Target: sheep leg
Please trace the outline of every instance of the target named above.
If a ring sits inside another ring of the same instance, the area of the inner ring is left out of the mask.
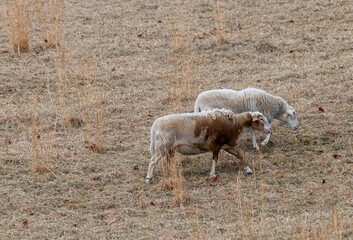
[[[231,149],[226,149],[224,150],[231,154],[235,156],[239,159],[240,159],[241,162],[244,168],[245,173],[249,175],[253,173],[249,166],[248,165],[245,160],[240,153],[240,152],[234,149],[230,148]]]
[[[215,166],[218,161],[218,155],[220,150],[218,149],[216,150],[214,150],[213,153],[213,157],[211,170],[210,175],[211,178],[215,178],[216,177],[215,172]]]
[[[160,154],[156,154],[152,156],[150,161],[147,173],[146,179],[146,183],[150,183],[150,181],[153,177],[153,172],[154,168],[157,163],[161,158],[162,156]]]
[[[265,146],[269,141],[271,134],[270,132],[262,142],[261,141],[261,146]]]
[[[254,149],[259,150],[260,149],[256,139],[256,135],[255,131],[251,129],[252,141]]]

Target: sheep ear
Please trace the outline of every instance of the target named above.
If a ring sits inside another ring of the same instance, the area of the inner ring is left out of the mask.
[[[290,115],[293,115],[293,111],[289,109],[288,108],[286,112]]]
[[[259,117],[259,115],[255,114],[251,114],[252,118],[252,120],[253,122],[258,121]]]

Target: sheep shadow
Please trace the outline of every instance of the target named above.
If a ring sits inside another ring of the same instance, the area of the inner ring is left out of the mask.
[[[192,160],[183,161],[182,165],[183,171],[183,176],[187,178],[194,177],[208,177],[211,170],[212,158],[211,154],[205,154],[205,156],[197,157],[193,157]],[[233,174],[237,172],[242,169],[241,162],[234,156],[225,152],[221,152],[219,158],[218,162],[216,166],[216,174]]]

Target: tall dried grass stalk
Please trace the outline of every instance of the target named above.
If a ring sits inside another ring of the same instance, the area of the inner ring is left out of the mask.
[[[33,108],[30,114],[31,132],[33,158],[32,169],[33,172],[40,172],[40,171],[42,168],[39,158],[38,147],[38,143],[36,125],[35,115],[35,111]]]
[[[241,173],[239,170],[237,178],[237,192],[238,208],[238,212],[240,215],[239,219],[238,217],[239,224],[241,227],[243,235],[244,236],[246,235],[245,230],[244,222],[245,224],[243,209],[243,203],[244,201],[242,191]]]
[[[224,21],[224,12],[220,6],[218,0],[212,0],[213,16],[215,23],[215,35],[217,43],[220,44],[228,43],[228,38],[226,28]]]
[[[259,160],[259,164],[260,176],[259,175],[260,181],[260,185],[259,183],[261,202],[261,215],[260,213],[261,218],[260,220],[261,224],[261,228],[263,231],[263,237],[264,239],[268,239],[268,235],[267,228],[265,225],[264,218],[264,207],[265,209],[264,192],[265,188],[264,186],[263,167],[263,156],[261,151],[259,151],[258,156]]]
[[[172,184],[173,182],[173,204],[176,206],[181,206],[185,204],[189,200],[189,196],[186,190],[186,181],[183,176],[182,173],[181,159],[179,158],[178,160],[174,159],[174,161],[172,161],[170,172],[173,179]]]
[[[62,120],[63,125],[75,127],[85,126],[86,141],[88,144],[88,148],[93,152],[98,153],[103,150],[103,135],[105,104],[105,95],[102,89],[96,84],[97,64],[94,60],[87,60],[83,61],[82,67],[77,67],[77,64],[73,64],[71,55],[67,54],[64,46],[59,46],[56,61],[56,69],[58,80],[58,103],[60,107],[60,117]]]
[[[185,22],[186,10],[184,9],[180,12],[178,21],[174,21],[173,23],[169,20],[169,38],[172,43],[172,51],[170,60],[166,53],[166,62],[168,66],[172,66],[171,69],[167,69],[166,78],[167,80],[165,84],[166,89],[168,96],[168,102],[171,107],[173,112],[180,112],[182,107],[181,101],[187,99],[194,97],[193,70],[194,59],[187,50],[189,48],[189,44],[186,26]]]
[[[240,213],[239,224],[241,227],[243,235],[242,238],[246,238],[245,237],[251,239],[251,240],[255,239],[254,232],[254,225],[253,227],[254,222],[252,212],[253,208],[253,204],[247,202],[245,205],[245,200],[244,195],[242,191],[242,187],[241,174],[242,174],[239,170],[237,178],[237,188],[238,208],[238,212]],[[249,210],[249,206],[250,204],[251,208]]]
[[[3,165],[2,152],[0,148],[0,171],[2,171],[3,167]]]
[[[188,48],[188,43],[186,30],[185,21],[185,10],[182,10],[180,14],[180,19],[172,23],[170,19],[169,20],[168,25],[169,23],[169,35],[172,42],[173,52],[176,53]]]
[[[89,148],[92,152],[99,153],[104,149],[103,137],[102,137],[104,121],[104,106],[102,103],[101,106],[97,108],[91,110],[87,109],[85,109],[85,122],[86,122],[85,126],[86,136],[89,146]],[[93,113],[93,117],[91,116]]]
[[[256,239],[255,238],[254,233],[254,225],[253,227],[254,222],[252,212],[253,208],[253,204],[252,203],[247,205],[251,205],[251,208],[250,209],[246,208],[245,213],[246,219],[246,223],[248,224],[246,224],[248,231],[249,235],[249,239],[252,240]]]
[[[334,194],[332,201],[333,201],[332,206],[332,220],[329,222],[323,222],[319,223],[319,227],[315,228],[311,228],[306,226],[304,222],[304,226],[301,229],[301,233],[295,237],[300,240],[308,240],[306,239],[315,240],[320,240],[341,239],[347,239],[342,234],[344,231],[343,226],[340,215],[337,211],[335,205],[335,201],[336,197],[334,193],[333,196]]]
[[[204,231],[200,225],[199,220],[199,215],[198,210],[195,206],[193,201],[191,201],[190,206],[190,214],[189,212],[191,223],[191,239],[198,239],[196,240],[206,239],[206,235]]]
[[[182,171],[182,166],[181,164],[182,160],[181,156],[172,154],[173,155],[167,154],[167,156],[163,158],[160,162],[162,175],[160,183],[161,188],[166,189],[172,189],[173,196],[173,200],[172,202],[174,206],[182,206],[187,203],[190,199],[189,195],[186,189],[186,181],[183,176]]]
[[[62,25],[64,14],[65,4],[65,0],[35,0],[34,2],[40,29],[40,33],[43,40],[46,48],[58,47],[60,40],[62,36]]]
[[[55,60],[55,64],[58,83],[58,91],[57,98],[60,110],[59,115],[63,125],[69,124],[73,114],[77,109],[72,108],[72,104],[74,101],[73,96],[71,90],[74,86],[72,78],[69,73],[69,70],[72,64],[72,59],[71,55],[66,53],[66,50],[64,46],[57,49],[57,55]]]
[[[2,16],[4,23],[4,27],[8,37],[11,45],[14,52],[19,54],[22,52],[28,52],[30,49],[30,41],[32,25],[32,20],[31,15],[32,17],[31,0],[8,0],[7,5],[3,12]]]
[[[34,103],[30,113],[31,132],[32,146],[33,159],[32,164],[32,171],[35,173],[43,173],[47,171],[52,171],[50,170],[51,158],[50,160],[52,149],[50,140],[41,128],[39,134],[37,131],[37,126],[35,114],[35,110]]]
[[[84,64],[82,69],[82,73],[84,84],[84,88],[77,85],[78,93],[78,97],[80,102],[81,108],[84,113],[85,119],[85,125],[86,135],[90,150],[96,153],[98,153],[102,151],[104,147],[102,133],[103,133],[104,119],[105,106],[104,104],[105,100],[105,96],[103,92],[97,85],[95,80],[97,72],[97,64],[91,60],[87,60]]]
[[[182,73],[181,86],[182,92],[184,93],[184,97],[188,99],[192,98],[194,96],[194,92],[191,91],[194,90],[194,77],[192,69],[193,69],[194,65],[194,58],[187,54],[183,60],[182,65],[183,69]]]
[[[169,65],[172,65],[172,69],[166,71],[166,80],[165,87],[167,92],[168,98],[168,102],[172,109],[172,111],[177,113],[181,111],[182,106],[181,104],[182,100],[186,100],[194,98],[195,93],[195,86],[193,69],[194,65],[194,58],[187,54],[179,61],[175,56],[171,61],[166,54],[166,62],[173,62]]]

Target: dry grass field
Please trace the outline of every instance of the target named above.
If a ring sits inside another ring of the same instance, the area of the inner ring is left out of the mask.
[[[292,0],[180,1],[52,0],[44,4],[38,0],[33,1],[19,12],[10,9],[11,1],[2,0],[0,7],[0,239],[353,239],[353,2],[349,0]],[[150,157],[149,150],[150,127],[157,117],[176,112],[191,112],[197,95],[203,91],[218,88],[242,89],[250,86],[257,87],[284,98],[296,109],[299,120],[299,134],[293,134],[290,128],[279,122],[273,123],[274,133],[269,144],[259,152],[253,150],[249,135],[244,137],[239,146],[256,174],[245,176],[238,160],[226,153],[222,153],[216,169],[219,179],[215,182],[207,180],[211,165],[211,153],[183,159],[171,178],[161,165],[151,185],[145,185],[145,178]],[[18,25],[24,30],[18,35],[14,34],[16,15],[22,14]],[[14,43],[16,37],[21,36],[20,43]]]

